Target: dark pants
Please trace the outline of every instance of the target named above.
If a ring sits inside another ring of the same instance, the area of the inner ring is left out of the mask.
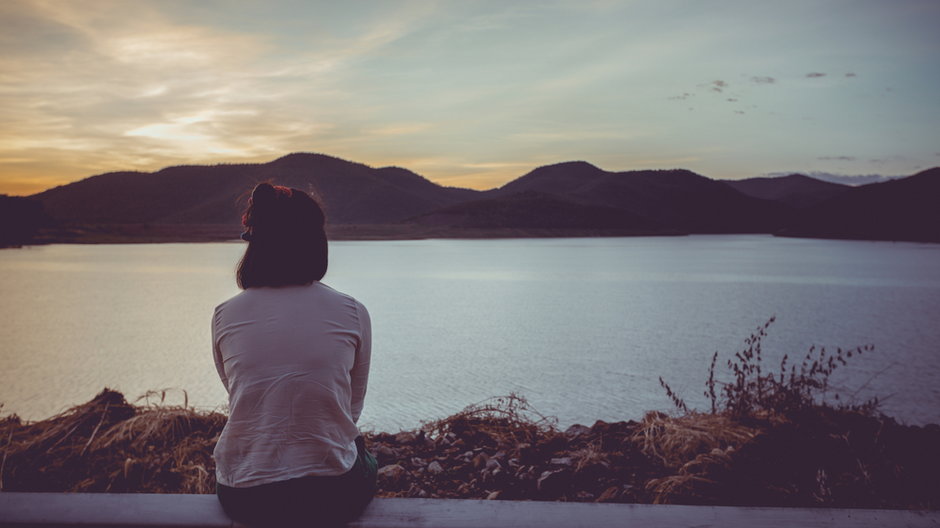
[[[253,527],[329,527],[338,526],[359,516],[371,500],[376,491],[377,460],[365,448],[362,436],[356,438],[357,458],[354,467],[344,475],[326,477],[322,476],[310,476],[245,488],[236,488],[217,484],[217,495],[224,510],[233,519]]]

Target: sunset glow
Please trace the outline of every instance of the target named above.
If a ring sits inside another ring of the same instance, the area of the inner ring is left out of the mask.
[[[580,158],[608,170],[684,167],[712,178],[741,178],[786,171],[820,171],[844,174],[908,174],[940,164],[939,38],[940,4],[932,1],[697,2],[693,0],[514,3],[496,2],[252,2],[204,1],[8,0],[0,6],[0,193],[24,195],[111,170],[156,170],[169,165],[265,162],[296,151],[319,152],[375,166],[400,165],[441,184],[484,189],[499,186],[539,165]]]

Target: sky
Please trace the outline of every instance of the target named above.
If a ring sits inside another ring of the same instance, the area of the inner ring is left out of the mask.
[[[292,152],[318,152],[374,166],[403,166],[441,184],[482,189],[497,187],[541,165],[580,159],[612,171],[683,167],[715,179],[734,179],[786,172],[907,175],[940,163],[940,0],[816,0],[496,1],[124,0],[1,0],[0,5],[0,194],[25,195],[100,173],[123,170],[154,171],[171,165],[266,162]]]

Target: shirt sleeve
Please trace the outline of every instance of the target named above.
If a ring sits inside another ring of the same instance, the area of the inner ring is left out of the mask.
[[[220,311],[218,306],[214,312],[211,326],[212,346],[213,357],[217,372],[227,392],[229,392],[229,386],[227,377],[224,370],[224,366],[220,348],[219,347],[219,339]]]
[[[371,358],[372,337],[371,332],[371,319],[369,313],[361,303],[357,303],[357,312],[359,317],[360,337],[353,368],[350,372],[351,386],[351,409],[353,421],[358,422],[363,406],[367,387]]]

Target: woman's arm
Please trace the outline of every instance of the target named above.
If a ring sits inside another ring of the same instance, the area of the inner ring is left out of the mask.
[[[229,388],[228,379],[225,373],[223,361],[220,348],[219,347],[219,332],[220,318],[219,307],[217,307],[214,312],[211,328],[212,345],[213,357],[217,372],[227,392],[229,392]]]
[[[372,343],[371,326],[371,319],[368,312],[362,304],[357,302],[357,314],[359,318],[359,331],[360,337],[353,367],[350,372],[351,384],[351,409],[353,421],[358,422],[363,406],[366,392],[371,360],[371,347]]]

